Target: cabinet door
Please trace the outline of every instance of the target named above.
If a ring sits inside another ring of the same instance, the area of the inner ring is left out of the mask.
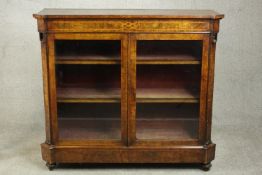
[[[83,144],[94,145],[125,145],[127,142],[127,53],[127,45],[128,41],[126,35],[116,34],[51,34],[48,36],[49,66],[50,99],[52,134],[52,140],[54,144],[69,145],[79,145]]]
[[[129,138],[128,145],[139,146],[180,145],[184,144],[197,145],[202,144],[205,139],[206,129],[206,105],[208,61],[209,39],[209,34],[137,34],[130,37],[130,46],[128,68],[130,92],[128,95],[129,102],[128,119],[129,124],[128,129]]]

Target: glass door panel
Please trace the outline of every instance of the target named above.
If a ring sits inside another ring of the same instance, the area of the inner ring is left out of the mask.
[[[56,34],[54,38],[54,66],[56,97],[57,140],[61,142],[71,142],[96,143],[109,141],[112,142],[120,142],[125,143],[126,137],[125,129],[127,129],[126,122],[126,108],[121,108],[126,105],[126,89],[124,76],[126,69],[126,64],[125,51],[121,50],[127,41],[125,36],[119,35],[109,35],[103,34],[99,35],[76,35],[78,34],[63,35]]]
[[[199,96],[200,70],[198,66],[180,65],[137,65],[137,75],[136,100],[137,104],[136,109],[136,133],[137,139],[152,139],[169,140],[192,139],[196,139],[198,136],[199,106]]]
[[[175,140],[190,139],[194,139],[198,137],[198,106],[194,104],[160,103],[137,103],[137,117],[136,124],[137,130],[136,128],[137,133],[136,135],[138,140],[153,140],[151,139],[160,140]]]
[[[206,55],[203,54],[204,49],[204,35],[197,35],[161,34],[156,35],[146,34],[138,34],[131,37],[131,46],[133,49],[131,53],[131,59],[130,64],[135,67],[135,73],[131,74],[131,79],[136,79],[131,84],[135,90],[134,97],[134,105],[129,108],[136,113],[129,113],[131,126],[130,127],[130,144],[136,143],[161,142],[170,143],[187,141],[196,143],[202,136],[203,131],[201,127],[203,123],[204,112],[202,107],[205,102],[201,100],[203,87],[207,80],[201,78],[203,70],[202,63],[206,64]],[[132,95],[129,97],[132,99]]]
[[[58,117],[59,139],[66,139],[76,140],[83,139],[92,139],[96,140],[107,139],[121,139],[121,113],[120,106],[121,108],[120,98],[121,94],[120,85],[120,65],[70,65],[57,65],[56,70],[57,89]]]
[[[58,114],[59,138],[61,139],[80,140],[87,139],[96,140],[119,139],[121,138],[120,124],[120,105],[116,103],[73,103],[58,103]]]

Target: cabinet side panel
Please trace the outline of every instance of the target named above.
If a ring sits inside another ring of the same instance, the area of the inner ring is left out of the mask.
[[[49,89],[48,68],[48,56],[47,39],[47,34],[40,33],[41,45],[42,64],[43,84],[44,98],[45,118],[45,123],[46,139],[46,143],[50,143],[51,139],[50,115],[49,104]]]
[[[55,67],[55,55],[54,36],[53,34],[49,34],[47,38],[48,44],[48,57],[49,83],[49,93],[50,101],[49,99],[50,105],[50,112],[51,130],[51,144],[53,144],[57,142],[58,140],[58,134],[57,127],[58,129],[57,120],[57,109],[56,90],[56,86]]]
[[[208,85],[207,104],[207,138],[206,138],[208,142],[211,142],[211,136],[212,118],[212,114],[213,98],[214,80],[215,62],[215,55],[217,38],[217,34],[219,31],[219,20],[215,20],[213,23],[213,32],[210,38],[210,43],[209,60],[209,70],[208,81]]]
[[[206,100],[208,88],[208,66],[209,50],[210,44],[209,39],[209,35],[206,35],[203,41],[202,59],[201,76],[200,102],[200,110],[199,114],[200,118],[199,127],[199,139],[202,143],[206,142],[205,135],[206,137],[206,121],[207,123],[206,110],[207,100]]]

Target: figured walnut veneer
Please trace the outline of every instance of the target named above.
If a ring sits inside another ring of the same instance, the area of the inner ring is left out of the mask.
[[[224,15],[208,10],[96,10],[74,9],[45,9],[33,15],[37,20],[41,43],[44,90],[46,141],[41,145],[43,158],[47,163],[48,169],[53,169],[57,163],[198,163],[203,165],[203,169],[208,170],[211,166],[210,162],[215,158],[215,145],[211,140],[212,103],[213,95],[215,50],[220,21]]]

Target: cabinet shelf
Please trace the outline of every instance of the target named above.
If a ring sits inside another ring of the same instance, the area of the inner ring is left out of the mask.
[[[137,64],[174,64],[197,65],[201,64],[201,54],[202,56],[201,49],[202,45],[201,42],[197,41],[187,41],[175,40],[177,41],[171,40],[138,40],[137,43]]]
[[[57,91],[57,101],[61,103],[95,103],[93,102],[100,103],[116,103],[120,102],[120,89],[114,88],[110,89],[84,88],[78,88],[68,87],[66,88],[58,88]]]
[[[100,139],[106,139],[106,137],[115,138],[115,139],[119,138],[120,129],[119,125],[120,121],[119,119],[111,118],[102,119],[92,118],[87,119],[83,118],[59,118],[60,130],[60,137],[63,139],[90,139],[94,138],[99,140]],[[160,120],[154,119],[155,120],[141,119],[137,119],[137,137],[143,139],[164,139],[168,138],[177,139],[193,139],[197,137],[196,133],[195,131],[198,125],[198,119],[186,119],[182,118],[180,119],[170,119]],[[104,133],[106,129],[106,134]]]
[[[137,113],[136,114],[137,138],[145,140],[158,139],[164,140],[175,139],[173,140],[180,139],[196,139],[198,135],[198,121],[199,123],[198,117],[199,113],[198,104],[174,104],[150,103],[152,104],[146,103],[148,104],[138,104],[136,109]]]
[[[121,64],[120,57],[115,55],[110,56],[92,55],[79,56],[75,55],[62,55],[64,56],[59,55],[61,56],[56,56],[56,64],[96,64]]]
[[[188,55],[184,55],[166,56],[167,55],[159,56],[151,55],[147,55],[145,56],[141,56],[137,57],[137,64],[141,65],[152,64],[165,64],[169,65],[172,64],[177,65],[175,64],[188,65],[200,65],[201,61],[196,58],[196,57]],[[93,65],[102,64],[120,64],[121,62],[119,57],[115,56],[107,56],[109,57],[103,56],[90,56],[92,55],[86,56],[71,56],[68,55],[64,56],[57,56],[56,59],[56,64],[95,64]]]
[[[156,139],[167,140],[170,138],[174,140],[183,139],[195,139],[197,138],[197,134],[196,130],[198,126],[198,120],[196,119],[192,119],[178,118],[174,119],[170,118],[171,119],[153,119],[155,120],[149,119],[137,119],[137,136],[139,139],[150,140]]]
[[[58,40],[55,42],[56,46],[56,52],[55,56],[56,60],[56,64],[120,64],[121,42],[118,40]]]
[[[120,137],[120,119],[112,118],[104,118],[100,119],[94,118],[80,118],[72,117],[70,118],[59,118],[60,134],[60,138],[64,140],[86,140],[90,139],[95,140],[101,140],[110,138],[111,139],[119,139]]]
[[[57,101],[61,103],[116,103],[120,102],[120,89],[115,88],[111,89],[103,89],[81,88],[76,88],[69,87],[65,88],[57,88]],[[151,88],[146,89],[147,88],[137,89],[137,103],[161,103],[159,102],[167,103],[199,103],[199,98],[196,91],[193,89],[178,89],[156,88],[153,89]]]
[[[193,89],[187,89],[177,88],[173,89],[165,88],[139,88],[141,89],[137,89],[137,102],[140,103],[157,103],[162,102],[169,103],[167,102],[174,103],[197,103],[199,100],[199,98],[195,90]]]
[[[177,65],[175,64],[188,65],[200,65],[201,63],[201,61],[196,57],[191,55],[183,54],[180,54],[176,55],[141,55],[137,57],[137,64],[141,65],[148,64],[165,64],[169,65],[172,64]]]

